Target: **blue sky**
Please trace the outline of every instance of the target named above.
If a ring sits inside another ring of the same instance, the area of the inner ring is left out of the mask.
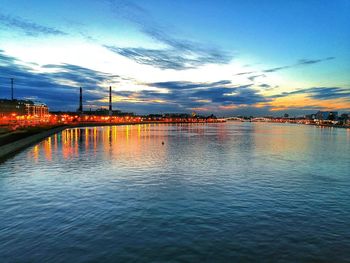
[[[285,112],[296,115],[322,110],[350,111],[350,0],[328,1],[324,0],[268,1],[162,1],[158,0],[138,1],[108,0],[44,1],[34,0],[30,1],[0,0],[0,97],[9,97],[9,78],[14,77],[16,85],[16,98],[29,98],[47,103],[52,110],[76,110],[79,86],[84,87],[84,102],[87,107],[95,108],[107,106],[108,85],[112,85],[114,93],[114,108],[139,113],[170,112],[186,112],[213,113],[227,116],[236,114],[277,115]]]

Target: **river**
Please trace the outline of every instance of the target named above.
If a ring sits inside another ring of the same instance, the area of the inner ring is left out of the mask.
[[[78,128],[69,129],[54,135],[8,159],[0,164],[0,262],[243,262],[350,262],[350,130],[288,124],[227,122],[215,124],[144,125]]]

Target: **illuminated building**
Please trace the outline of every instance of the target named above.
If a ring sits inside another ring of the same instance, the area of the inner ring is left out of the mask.
[[[49,114],[47,105],[43,103],[35,102],[28,100],[13,100],[1,99],[0,102],[0,116],[4,116],[13,114],[20,115],[28,115],[32,116],[43,117]]]

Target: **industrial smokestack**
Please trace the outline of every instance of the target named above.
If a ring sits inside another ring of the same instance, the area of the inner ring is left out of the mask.
[[[112,88],[110,85],[109,90],[109,115],[112,116]]]
[[[14,78],[11,78],[11,99],[14,100]]]
[[[82,95],[82,87],[80,87],[80,94],[79,107],[78,111],[81,113],[83,113],[83,104],[82,100],[83,102]]]

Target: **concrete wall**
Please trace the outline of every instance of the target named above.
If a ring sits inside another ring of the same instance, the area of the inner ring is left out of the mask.
[[[8,157],[25,148],[29,146],[39,142],[48,137],[63,130],[67,128],[66,126],[62,126],[64,127],[59,127],[55,128],[36,134],[16,141],[2,146],[0,146],[0,160]]]

